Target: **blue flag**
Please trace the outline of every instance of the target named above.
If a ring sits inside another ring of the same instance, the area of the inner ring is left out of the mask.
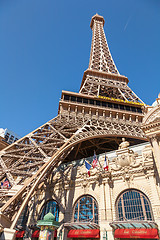
[[[90,172],[91,164],[89,164],[85,159],[85,166],[88,174],[90,177]]]

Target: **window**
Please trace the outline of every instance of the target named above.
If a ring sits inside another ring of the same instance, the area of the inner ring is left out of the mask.
[[[120,109],[123,110],[125,109],[125,106],[124,105],[120,105]]]
[[[101,105],[101,102],[97,100],[96,101],[96,105],[99,106]]]
[[[142,113],[142,109],[141,108],[137,108],[137,112],[140,113]]]
[[[105,107],[107,106],[107,103],[106,102],[102,102],[102,106]]]
[[[116,204],[117,216],[118,220],[122,221],[129,220],[153,220],[153,217],[151,207],[149,200],[142,192],[132,189],[130,190],[128,190],[122,193],[117,200]]]
[[[75,101],[74,102],[76,101],[76,97],[75,96],[71,96],[71,101]]]
[[[94,100],[93,99],[89,99],[89,104],[95,105],[94,104]]]
[[[83,99],[83,103],[88,104],[88,99],[84,98]]]
[[[43,205],[39,219],[43,219],[43,218],[47,213],[51,212],[55,217],[55,221],[58,221],[59,219],[59,207],[56,201],[52,200],[47,201],[44,205]]]
[[[125,106],[126,110],[129,111],[130,111],[130,106]]]
[[[14,138],[13,134],[12,136],[11,134],[9,141],[9,143],[12,143]]]
[[[108,107],[111,108],[112,108],[112,103],[108,103]]]
[[[65,100],[69,101],[70,97],[69,95],[64,95],[64,100]]]
[[[82,102],[82,98],[81,97],[77,97],[77,102],[83,103]]]
[[[131,107],[132,112],[136,112],[136,108],[135,107]]]
[[[5,136],[5,141],[7,142],[9,139],[10,134],[8,132]]]
[[[82,197],[76,202],[74,209],[74,215],[73,213],[74,218],[74,222],[93,222],[98,224],[98,208],[96,200],[92,197],[88,195],[86,195]]]
[[[114,104],[116,103],[113,104],[114,108],[118,109],[118,104]]]

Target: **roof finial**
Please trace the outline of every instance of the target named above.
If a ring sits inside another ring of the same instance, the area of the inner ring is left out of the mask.
[[[94,20],[98,20],[103,22],[103,27],[105,22],[105,21],[102,15],[101,17],[100,15],[96,13],[93,17],[92,17],[90,26],[91,28],[91,30],[94,24]]]

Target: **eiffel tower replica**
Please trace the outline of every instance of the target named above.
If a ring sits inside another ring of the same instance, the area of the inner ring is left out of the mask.
[[[92,17],[90,26],[93,32],[92,39],[89,67],[84,73],[79,93],[63,91],[59,105],[58,115],[54,118],[0,152],[0,174],[1,178],[7,178],[11,186],[10,190],[0,191],[1,214],[1,218],[6,217],[11,223],[10,229],[14,229],[18,219],[23,210],[40,184],[47,178],[54,168],[59,166],[63,162],[65,162],[92,156],[95,149],[97,154],[107,151],[116,150],[123,136],[132,145],[147,141],[141,129],[141,125],[143,117],[143,112],[144,102],[128,87],[128,78],[119,73],[113,60],[108,46],[103,27],[105,22],[102,16],[97,14]]]

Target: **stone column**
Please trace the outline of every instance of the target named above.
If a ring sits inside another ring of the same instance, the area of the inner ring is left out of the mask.
[[[105,190],[105,183],[102,183],[100,187],[100,194],[101,198],[100,199],[100,207],[99,205],[101,212],[100,216],[101,214],[101,221],[103,221],[103,223],[106,219],[106,198],[105,193],[106,195]]]
[[[112,185],[111,187],[111,182],[109,181],[105,183],[103,183],[104,199],[104,204],[106,211],[106,221],[105,219],[102,223],[101,221],[101,227],[100,231],[101,229],[100,238],[101,240],[105,240],[107,236],[107,240],[108,239],[113,240],[114,238],[112,231],[112,229],[109,224],[109,223],[113,221],[112,210],[111,189]],[[106,234],[107,231],[107,235]]]
[[[148,174],[148,186],[150,186],[150,190],[152,194],[152,197],[150,197],[150,200],[152,208],[155,221],[157,222],[158,219],[160,222],[160,198],[157,187],[156,185],[154,176]]]
[[[110,186],[111,184],[111,180],[108,179],[108,184],[107,182],[105,186],[106,192],[106,205],[107,215],[107,219],[109,222],[113,221],[112,210],[111,194],[111,190]]]
[[[154,136],[150,137],[150,140],[153,147],[153,152],[155,159],[157,167],[157,168],[159,175],[160,178],[160,148],[158,143],[157,136]]]

